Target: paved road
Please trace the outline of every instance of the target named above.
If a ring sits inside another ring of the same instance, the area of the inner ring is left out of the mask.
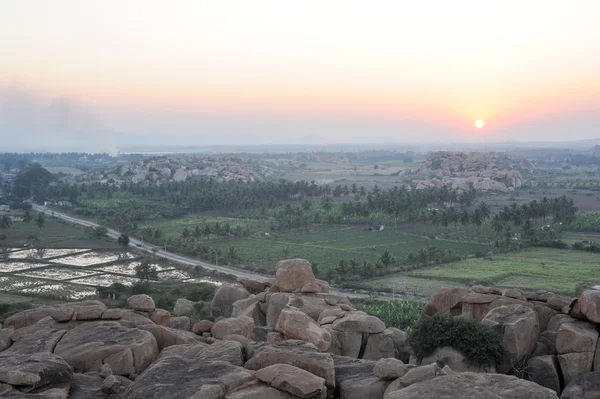
[[[245,277],[263,281],[270,278],[261,275],[221,266],[216,265],[185,257],[174,253],[159,249],[155,255],[181,263],[196,266],[200,266],[204,268],[234,275],[238,277]],[[101,226],[96,223],[86,220],[70,216],[47,208],[43,206],[32,203],[32,207],[36,211],[44,213],[48,215],[60,218],[70,222],[93,228]],[[153,250],[154,246],[143,244],[141,240],[130,236],[130,243],[139,249],[154,254]],[[332,294],[366,298],[367,294],[348,291],[340,291],[332,290]],[[116,239],[122,234],[114,229],[108,229],[108,235]],[[393,298],[387,295],[377,295],[377,299],[390,300]]]

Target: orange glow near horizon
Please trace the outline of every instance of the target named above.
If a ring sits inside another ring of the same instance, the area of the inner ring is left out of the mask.
[[[466,0],[437,4],[434,15],[427,4],[387,1],[381,3],[307,0],[299,4],[269,0],[257,3],[244,1],[202,2],[183,0],[172,3],[150,0],[87,2],[64,0],[49,3],[21,0],[3,8],[0,21],[4,33],[0,37],[0,96],[5,87],[27,90],[44,99],[69,97],[103,113],[112,126],[111,114],[132,112],[174,119],[181,115],[215,115],[225,120],[236,117],[363,120],[402,126],[432,126],[470,140],[502,135],[517,125],[551,120],[560,116],[571,117],[581,114],[599,114],[600,95],[600,31],[595,28],[600,1],[584,0],[571,4],[538,0],[494,3]],[[483,121],[474,134],[473,121]],[[332,136],[344,137],[344,132],[331,132]]]

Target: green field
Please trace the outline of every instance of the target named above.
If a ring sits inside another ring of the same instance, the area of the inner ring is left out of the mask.
[[[217,248],[225,252],[232,246],[236,248],[238,255],[244,264],[269,270],[273,270],[277,261],[287,257],[299,257],[307,259],[312,262],[318,262],[321,267],[328,268],[336,264],[341,260],[352,260],[375,262],[383,251],[389,251],[399,260],[403,260],[409,251],[417,252],[421,249],[433,246],[443,249],[449,249],[460,255],[467,255],[488,249],[486,244],[468,243],[422,238],[391,230],[385,230],[381,232],[368,232],[359,227],[332,226],[328,229],[298,233],[279,233],[274,236],[272,232],[261,237],[256,236],[246,239],[238,239],[234,238],[217,240],[212,240],[206,243],[212,248]]]
[[[217,222],[222,225],[228,223],[233,228],[237,226],[247,226],[255,232],[268,231],[269,222],[265,220],[241,219],[237,218],[221,217],[192,216],[188,217],[166,220],[162,219],[154,222],[142,224],[139,229],[148,228],[157,228],[162,232],[163,236],[173,238],[179,236],[187,226],[188,229],[193,229],[198,225],[201,229],[207,224],[212,226]]]
[[[4,247],[21,248],[27,244],[48,248],[84,248],[88,249],[101,248],[118,248],[115,240],[91,238],[87,236],[83,227],[72,225],[55,218],[49,217],[45,217],[45,228],[38,228],[34,222],[26,223],[15,220],[10,228],[4,230],[0,230],[0,233],[8,237],[4,240],[0,241],[0,246]],[[38,239],[30,239],[35,236]]]
[[[533,248],[496,257],[492,260],[485,258],[473,258],[456,262],[419,269],[402,275],[398,274],[384,278],[368,280],[363,286],[372,288],[379,287],[389,289],[394,285],[398,287],[406,287],[409,292],[420,291],[426,294],[430,294],[442,287],[468,287],[473,284],[480,283],[501,288],[520,288],[526,290],[534,290],[543,289],[566,295],[576,295],[578,288],[583,285],[595,285],[600,283],[600,255],[581,251],[544,248]]]

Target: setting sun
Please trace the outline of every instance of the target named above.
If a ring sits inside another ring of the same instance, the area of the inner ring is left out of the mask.
[[[476,120],[474,124],[477,129],[481,129],[485,125],[484,121],[480,120]]]

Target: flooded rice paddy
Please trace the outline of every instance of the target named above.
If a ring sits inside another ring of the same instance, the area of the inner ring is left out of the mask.
[[[82,249],[37,249],[5,248],[0,250],[0,293],[16,295],[42,296],[67,300],[77,300],[95,296],[97,287],[107,287],[115,283],[119,283],[129,286],[140,280],[135,276],[135,269],[141,262],[138,255],[131,252]],[[209,278],[192,278],[188,272],[176,268],[172,265],[162,266],[155,264],[160,281],[173,280],[189,283],[209,283],[219,285],[220,283]]]

